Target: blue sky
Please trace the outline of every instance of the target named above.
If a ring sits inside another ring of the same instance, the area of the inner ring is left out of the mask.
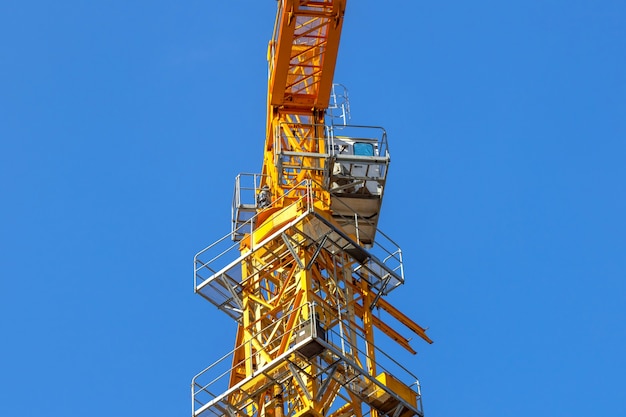
[[[348,6],[335,79],[349,87],[354,124],[382,125],[388,130],[392,159],[380,226],[401,245],[405,254],[406,285],[388,300],[430,330],[433,346],[415,340],[418,356],[402,359],[422,380],[425,410],[428,417],[626,415],[624,384],[626,341],[626,4],[619,1],[444,1],[438,2],[351,0]],[[189,384],[193,375],[233,347],[234,323],[192,292],[192,255],[228,232],[233,179],[237,173],[260,171],[265,118],[266,50],[274,21],[275,1],[63,1],[6,0],[0,4],[0,256],[0,416],[169,416],[190,414]]]

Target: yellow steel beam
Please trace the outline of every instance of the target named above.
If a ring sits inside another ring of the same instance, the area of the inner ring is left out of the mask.
[[[323,2],[312,0],[297,1],[293,0],[282,0],[276,29],[277,37],[270,46],[270,57],[269,104],[274,107],[289,106],[311,109],[326,109],[329,102],[346,3],[346,0],[338,0],[331,2]],[[302,83],[299,88],[293,88]],[[303,67],[303,63],[309,67]]]
[[[377,306],[388,312],[389,314],[407,327],[418,335],[423,339],[430,344],[434,343],[426,334],[426,329],[425,329],[413,321],[400,311],[394,307],[388,302],[381,297],[378,301]]]
[[[369,309],[362,306],[355,302],[355,310],[357,314],[362,317],[367,317],[371,318],[372,324],[379,329],[397,343],[408,351],[413,354],[418,353],[409,345],[409,339],[405,338],[392,328],[377,317],[372,315],[368,313]]]

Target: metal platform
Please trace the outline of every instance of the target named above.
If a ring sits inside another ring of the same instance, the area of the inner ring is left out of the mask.
[[[344,125],[315,125],[304,123],[282,123],[277,129],[274,139],[274,158],[280,177],[280,182],[285,190],[298,187],[300,172],[307,171],[315,172],[321,180],[320,185],[331,194],[331,208],[337,222],[349,235],[358,229],[360,233],[360,244],[370,245],[375,239],[390,158],[385,130],[379,127]],[[250,221],[261,208],[256,201],[259,194],[263,178],[261,174],[241,173],[236,178],[232,209],[232,240],[239,240],[252,231],[254,224]]]
[[[242,288],[248,279],[262,272],[263,268],[274,268],[277,262],[291,259],[295,262],[301,262],[293,253],[299,246],[316,248],[316,257],[322,250],[332,254],[347,254],[350,260],[352,277],[357,282],[366,281],[377,296],[386,295],[404,282],[402,252],[398,245],[380,231],[377,232],[378,239],[370,244],[367,249],[360,244],[358,236],[367,231],[360,231],[359,227],[368,223],[359,221],[357,216],[353,237],[334,220],[326,217],[316,209],[316,199],[309,184],[308,190],[292,206],[304,207],[300,215],[257,242],[251,238],[246,240],[250,247],[247,252],[241,253],[241,245],[231,240],[231,233],[225,236],[201,251],[194,258],[194,290],[232,318],[239,320],[242,312]],[[247,276],[242,276],[242,264],[260,250],[267,251],[268,246],[276,249],[265,255],[265,263],[247,271]],[[256,220],[256,215],[240,228],[250,227]],[[278,218],[284,211],[280,211],[272,215]],[[300,269],[309,268],[310,265],[299,265]],[[271,217],[265,222],[272,222]],[[289,210],[291,206],[284,209]]]
[[[341,417],[341,406],[350,403],[352,397],[358,398],[378,411],[380,415],[391,417],[423,416],[420,388],[418,378],[384,352],[375,347],[377,376],[370,375],[364,365],[367,350],[365,340],[357,329],[342,321],[337,321],[332,327],[321,330],[321,323],[312,315],[308,320],[299,323],[295,332],[277,332],[275,338],[265,343],[268,348],[280,345],[283,338],[288,338],[287,349],[270,362],[261,364],[250,377],[238,381],[232,380],[237,368],[242,367],[244,363],[234,363],[235,352],[246,347],[238,347],[195,376],[192,381],[192,416],[197,417],[249,417],[258,416],[260,410],[255,409],[259,396],[272,387],[285,387],[294,386],[308,398],[326,402],[325,406],[331,417]],[[302,317],[300,309],[287,314],[279,321],[271,325],[276,328],[286,329],[285,323],[294,315]],[[309,380],[316,380],[321,388],[315,393],[309,392],[306,385]],[[320,311],[320,306],[306,305],[307,309]],[[321,313],[341,317],[341,312],[325,312]],[[333,390],[333,395],[327,395],[329,390]]]

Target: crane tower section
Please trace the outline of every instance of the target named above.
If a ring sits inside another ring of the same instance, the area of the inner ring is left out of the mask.
[[[381,127],[349,126],[347,92],[332,83],[347,0],[279,0],[274,32],[268,47],[269,68],[267,126],[261,174],[241,174],[236,178],[231,232],[194,256],[194,290],[233,320],[237,327],[234,349],[194,377],[192,383],[192,417],[404,417],[423,416],[420,388],[416,377],[375,344],[375,335],[384,335],[414,355],[408,338],[389,324],[388,317],[431,344],[425,330],[389,303],[384,297],[404,282],[402,250],[377,227],[389,162],[386,132]]]

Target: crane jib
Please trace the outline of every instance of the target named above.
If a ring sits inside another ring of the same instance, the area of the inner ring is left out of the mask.
[[[345,0],[325,1],[300,1],[286,0],[280,2],[274,37],[271,41],[269,55],[270,75],[269,102],[272,107],[286,106],[307,109],[326,109],[329,103],[346,2]]]

